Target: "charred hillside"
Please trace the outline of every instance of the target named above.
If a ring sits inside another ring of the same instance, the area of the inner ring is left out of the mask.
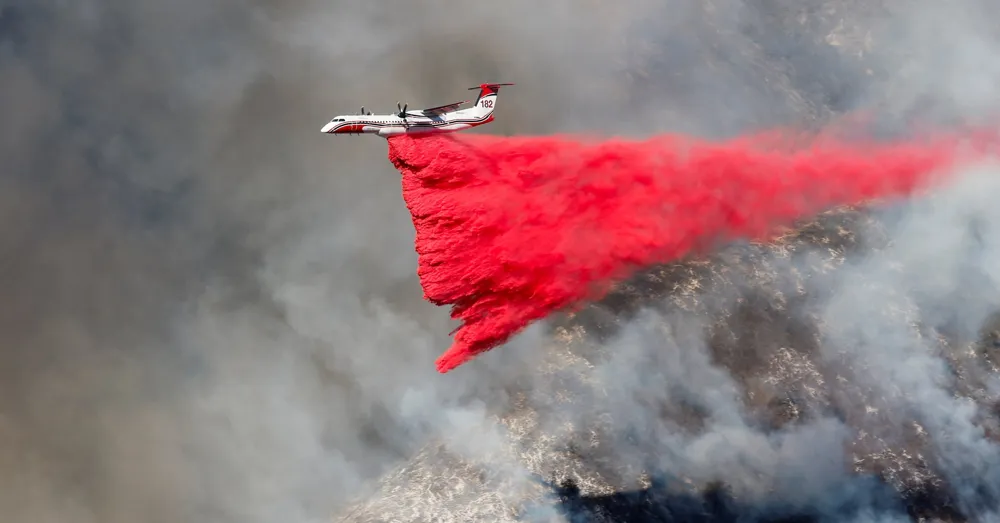
[[[507,389],[509,409],[492,413],[506,439],[491,459],[470,458],[446,443],[430,446],[382,480],[377,492],[341,515],[344,521],[803,521],[899,518],[963,521],[980,519],[1000,502],[1000,470],[995,441],[1000,421],[995,385],[1000,354],[997,281],[991,273],[1000,220],[987,196],[998,184],[973,173],[941,194],[915,203],[887,202],[833,210],[799,224],[766,243],[726,244],[708,256],[646,270],[620,285],[602,301],[551,322],[538,374]],[[863,106],[879,130],[889,135],[905,132],[912,121],[954,121],[959,115],[946,96],[908,91],[899,87],[922,74],[897,46],[886,45],[906,8],[886,2],[821,1],[773,2],[700,2],[691,23],[701,24],[703,39],[691,40],[664,33],[660,41],[628,42],[633,56],[623,67],[635,85],[629,95],[637,108],[657,97],[670,108],[715,101],[733,105],[731,117],[693,131],[717,137],[791,122],[803,129],[820,130]],[[734,87],[724,93],[705,93],[693,88],[697,74]],[[761,108],[739,106],[740,89],[772,101]]]

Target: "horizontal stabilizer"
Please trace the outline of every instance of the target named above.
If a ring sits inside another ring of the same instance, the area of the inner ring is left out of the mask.
[[[479,86],[473,87],[468,88],[468,90],[484,90],[490,88],[496,88],[502,86],[512,86],[516,84],[512,83],[484,83]]]

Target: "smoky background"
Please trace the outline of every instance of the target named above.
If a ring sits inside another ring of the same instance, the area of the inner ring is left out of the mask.
[[[984,114],[997,78],[987,4],[968,2],[946,12],[928,2],[886,12],[834,2],[503,2],[341,2],[44,0],[0,2],[0,158],[0,264],[4,282],[0,311],[0,508],[4,522],[310,521],[339,511],[372,488],[371,482],[432,442],[443,440],[451,452],[509,475],[525,474],[522,463],[501,459],[507,435],[492,417],[516,407],[516,392],[531,391],[536,410],[556,420],[586,417],[587,407],[544,400],[563,383],[540,369],[548,342],[543,327],[534,327],[511,343],[444,377],[433,371],[433,359],[449,344],[447,312],[421,301],[411,224],[381,138],[333,138],[317,132],[335,114],[391,111],[398,100],[416,108],[461,100],[483,81],[516,82],[501,92],[496,122],[479,132],[514,134],[569,132],[632,135],[674,131],[717,137],[793,122],[823,123],[844,110],[879,107],[890,119],[937,99],[937,111],[950,117]],[[632,420],[649,418],[637,390],[669,403],[627,359],[656,356],[688,400],[695,398],[746,442],[768,438],[741,420],[736,370],[712,364],[697,332],[678,344],[653,335],[607,342],[617,359],[589,371],[567,366],[619,391],[608,397]],[[638,469],[653,455],[689,476],[716,477],[742,448],[711,427],[694,440],[660,440],[662,428],[648,428],[645,447],[614,443],[609,455]],[[827,419],[822,438],[799,434],[799,450],[761,455],[757,474],[813,466],[817,452],[836,464],[838,424]],[[857,317],[855,283],[883,269],[871,262],[828,284],[830,319],[850,329],[880,330],[875,316]],[[930,400],[915,403],[945,431],[956,415],[931,376],[884,371],[870,378],[887,388],[899,381]],[[884,362],[920,358],[933,370],[936,360],[906,338],[882,333],[845,344],[857,359],[876,354]],[[935,287],[923,297],[940,308],[982,317],[994,304],[987,298],[969,301]],[[932,257],[909,255],[921,277],[955,265],[967,253],[954,249]],[[994,452],[979,433],[964,425],[970,447],[952,446],[940,455],[959,461]],[[953,237],[967,226],[960,218],[937,226],[917,210],[917,223],[930,223],[917,244]],[[784,482],[787,496],[811,499],[842,474],[833,466],[808,486]],[[942,205],[976,209],[991,224],[982,187],[954,195]],[[664,456],[683,451],[694,444],[714,458],[672,464]],[[865,37],[836,29],[841,18],[846,28],[868,27],[885,38],[869,52]],[[862,52],[862,63],[826,40],[832,33]],[[991,246],[971,263],[987,271]],[[928,280],[913,277],[889,282],[901,287]]]

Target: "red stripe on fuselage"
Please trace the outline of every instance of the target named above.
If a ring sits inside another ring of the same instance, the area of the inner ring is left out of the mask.
[[[343,126],[335,130],[333,134],[352,134],[361,133],[365,124],[355,123],[344,125]]]

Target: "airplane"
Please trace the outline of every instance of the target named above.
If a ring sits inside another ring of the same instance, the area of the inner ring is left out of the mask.
[[[328,134],[375,134],[384,138],[406,134],[434,134],[455,132],[486,124],[492,121],[499,87],[515,85],[511,83],[484,83],[477,87],[472,87],[467,90],[480,90],[474,106],[464,109],[457,109],[469,100],[421,110],[408,111],[406,105],[397,105],[398,112],[394,114],[373,114],[362,107],[359,115],[338,115],[321,128],[321,132]]]

